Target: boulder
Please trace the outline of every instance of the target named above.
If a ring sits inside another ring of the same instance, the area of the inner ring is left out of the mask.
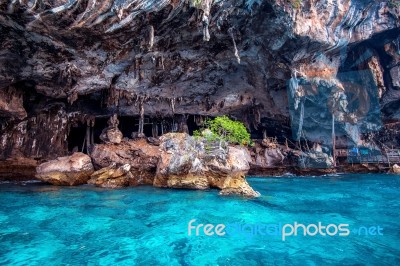
[[[100,136],[100,138],[103,142],[108,143],[118,144],[122,142],[123,136],[122,132],[117,128],[107,128],[103,130]]]
[[[332,168],[333,166],[333,160],[332,156],[322,152],[311,151],[309,152],[302,152],[298,159],[299,161],[299,166],[302,168],[317,168],[321,169]]]
[[[217,188],[221,190],[220,195],[226,195],[235,194],[253,197],[259,196],[259,193],[253,190],[249,185],[244,177],[249,169],[250,156],[245,148],[241,147],[228,147],[226,143],[217,141],[211,142],[203,138],[196,139],[184,133],[168,133],[160,138],[161,157],[158,164],[156,176],[153,185],[157,187],[182,188],[189,189],[200,189]]]
[[[285,157],[282,153],[280,149],[276,148],[275,149],[271,148],[267,148],[269,149],[265,149],[265,154],[264,156],[267,167],[270,167],[279,166],[283,164],[283,159],[284,161]]]
[[[129,165],[130,167],[129,173],[132,173],[134,180],[130,180],[130,185],[145,184],[152,185],[156,171],[159,158],[159,147],[150,144],[144,139],[124,141],[117,145],[109,143],[107,144],[95,144],[92,149],[91,156],[96,169],[110,167],[114,163],[117,165]]]
[[[392,169],[393,173],[398,174],[400,174],[400,166],[399,166],[396,164],[395,163],[392,167]]]
[[[100,187],[109,188],[114,188],[123,187],[137,185],[137,182],[130,171],[131,167],[129,164],[126,164],[118,166],[114,163],[113,163],[108,167],[103,168],[95,172],[91,175],[91,179],[87,182]]]
[[[114,114],[114,115],[110,117],[107,123],[108,123],[108,127],[104,129],[103,130],[100,136],[100,138],[103,142],[108,143],[118,144],[122,142],[123,136],[122,132],[118,129],[119,121],[116,114]]]
[[[70,156],[60,157],[54,160],[44,163],[40,164],[36,169],[36,178],[40,180],[54,185],[67,186],[73,186],[77,185],[86,184],[94,170],[91,159],[88,155],[78,152]]]

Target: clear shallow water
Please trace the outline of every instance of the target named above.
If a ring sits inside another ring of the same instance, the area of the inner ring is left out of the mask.
[[[221,197],[216,190],[203,191],[166,190],[149,187],[140,187],[117,190],[99,189],[87,186],[74,188],[61,188],[39,184],[17,185],[0,183],[0,264],[29,265],[230,265],[325,265],[329,264],[352,265],[400,265],[400,177],[389,175],[340,175],[328,177],[308,178],[250,178],[249,183],[264,196],[257,199],[245,199],[237,197]],[[325,224],[334,223],[347,223],[352,231],[348,237],[298,236],[289,237],[283,242],[281,236],[259,236],[249,237],[245,235],[205,236],[188,236],[188,222],[192,219],[197,219],[195,224],[204,223],[237,223],[244,224],[299,223],[308,224],[321,222]],[[352,233],[361,226],[379,226],[383,227],[383,235],[368,236]]]

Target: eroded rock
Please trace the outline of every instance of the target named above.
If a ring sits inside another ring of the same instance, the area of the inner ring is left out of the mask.
[[[210,143],[206,140],[201,138],[198,140],[184,133],[170,133],[161,137],[161,155],[153,185],[157,187],[182,188],[191,189],[200,189],[217,188],[221,189],[220,195],[237,194],[251,197],[255,197],[260,194],[253,190],[244,178],[245,173],[249,170],[249,163],[250,157],[246,149],[241,147],[227,147],[225,143],[215,142]]]
[[[88,184],[93,184],[100,187],[109,188],[116,188],[121,187],[132,186],[137,185],[137,180],[135,179],[130,171],[131,167],[129,164],[125,164],[118,167],[114,162],[108,167],[106,167],[94,172],[91,176],[91,178],[88,182]]]
[[[23,106],[23,95],[21,92],[17,92],[14,88],[11,87],[7,89],[0,89],[0,117],[14,117],[18,119],[22,119],[26,118],[27,114],[26,111]]]
[[[400,174],[400,166],[396,164],[395,163],[392,167],[392,169],[393,173],[398,174]]]
[[[100,136],[100,138],[103,142],[107,143],[120,144],[123,138],[123,134],[122,133],[118,128],[119,121],[116,114],[113,114],[108,121],[108,127],[103,130]]]
[[[89,156],[82,153],[77,152],[70,156],[60,157],[56,159],[39,165],[36,170],[36,178],[40,180],[54,185],[65,186],[74,186],[84,184],[86,184],[94,170],[91,160]]]
[[[118,165],[130,165],[130,171],[136,181],[131,180],[129,184],[153,184],[153,182],[156,171],[159,158],[159,151],[157,146],[151,145],[144,139],[139,139],[135,140],[124,141],[117,145],[111,144],[95,144],[91,153],[94,165],[99,168],[103,168],[108,167],[114,163]]]

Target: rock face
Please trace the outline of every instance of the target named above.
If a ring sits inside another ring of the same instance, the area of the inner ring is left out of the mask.
[[[91,179],[88,182],[88,184],[93,184],[100,187],[109,188],[116,188],[121,187],[132,186],[137,185],[137,180],[135,179],[130,171],[131,167],[129,164],[125,164],[118,167],[114,162],[109,167],[103,168],[95,172],[91,175]]]
[[[21,120],[27,117],[27,115],[26,111],[23,106],[23,96],[22,92],[18,92],[12,87],[7,88],[9,89],[0,89],[0,115],[3,117],[16,117],[16,118]]]
[[[50,161],[42,164],[37,167],[36,178],[44,182],[50,183],[54,185],[67,186],[73,186],[77,185],[86,184],[90,177],[90,176],[94,171],[90,156],[80,153],[74,153],[73,155],[64,157],[60,157],[55,160]]]
[[[228,147],[223,144],[217,143],[210,143],[205,140],[198,140],[184,133],[170,133],[161,137],[161,156],[154,181],[154,186],[174,188],[199,189],[217,188],[221,189],[220,194],[224,195],[231,194],[238,194],[252,197],[260,195],[250,187],[244,177],[244,175],[249,169],[249,163],[250,157],[244,148]]]
[[[117,145],[111,144],[98,144],[94,145],[91,155],[94,165],[99,168],[103,168],[108,167],[113,164],[122,165],[129,165],[130,167],[129,171],[133,176],[133,180],[128,181],[130,185],[147,184],[152,185],[157,168],[157,166],[159,159],[159,146],[149,145],[145,139],[134,140],[124,141]]]
[[[100,138],[103,142],[108,143],[112,143],[117,144],[121,143],[123,136],[122,132],[118,129],[118,126],[119,122],[116,115],[114,114],[108,121],[108,127],[103,130],[100,136]]]
[[[121,143],[123,137],[130,137],[132,132],[138,132],[135,136],[156,137],[168,132],[191,132],[198,127],[198,122],[209,116],[230,115],[244,122],[255,138],[261,139],[262,131],[267,131],[268,135],[281,137],[280,144],[287,138],[295,142],[300,137],[329,146],[332,112],[335,116],[338,133],[351,140],[351,144],[359,144],[359,135],[373,131],[386,146],[400,145],[399,138],[386,139],[390,135],[395,135],[396,129],[380,126],[400,120],[400,94],[399,73],[400,49],[399,8],[395,1],[355,0],[246,0],[242,1],[230,0],[213,1],[205,0],[160,0],[38,1],[0,1],[0,160],[22,157],[41,160],[66,155],[77,148],[89,152],[92,146],[103,141],[109,143]],[[117,113],[120,119],[119,127],[111,126],[102,132],[108,119]],[[264,164],[269,165],[278,163],[280,155],[268,153]],[[361,99],[366,104],[358,110],[355,104]]]

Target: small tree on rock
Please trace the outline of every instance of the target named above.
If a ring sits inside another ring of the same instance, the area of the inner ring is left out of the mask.
[[[221,139],[229,143],[234,144],[247,145],[251,145],[252,143],[250,136],[250,134],[242,122],[232,120],[226,116],[220,116],[222,117],[217,117],[213,119],[209,119],[205,121],[205,127],[210,130],[212,134],[214,139]],[[197,131],[193,133],[196,136],[201,136],[200,132]],[[207,137],[210,138],[210,136]]]

